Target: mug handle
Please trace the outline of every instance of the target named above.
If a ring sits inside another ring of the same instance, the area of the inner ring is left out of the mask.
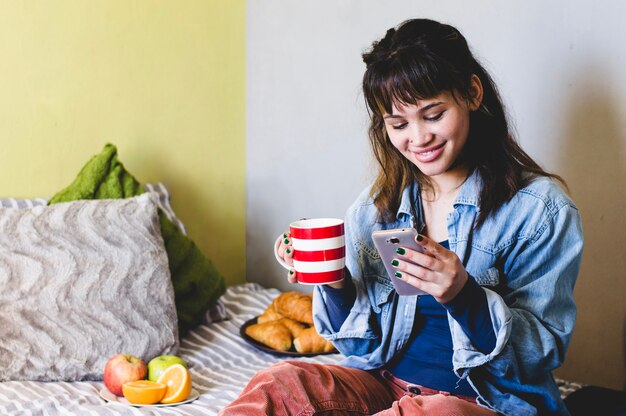
[[[274,253],[275,257],[279,264],[285,268],[285,269],[290,270],[293,268],[287,264],[279,255],[278,253],[278,249],[280,245],[280,243],[284,238],[283,234],[281,234],[277,239],[274,246]]]

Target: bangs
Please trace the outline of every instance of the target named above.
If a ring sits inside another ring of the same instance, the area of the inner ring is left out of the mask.
[[[450,71],[450,66],[443,62],[437,62],[433,59],[421,56],[413,51],[406,51],[397,54],[391,59],[387,61],[381,61],[369,67],[364,76],[364,90],[370,110],[375,113],[386,114],[391,114],[394,105],[414,105],[420,100],[431,98],[445,91],[452,91],[456,89],[460,89],[459,76]]]

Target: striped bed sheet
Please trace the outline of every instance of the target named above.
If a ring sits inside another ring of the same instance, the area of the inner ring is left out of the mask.
[[[273,355],[256,349],[245,342],[239,335],[239,330],[243,323],[260,314],[280,292],[276,289],[266,289],[254,282],[229,287],[216,306],[205,314],[204,323],[188,334],[181,341],[180,354],[189,365],[194,387],[200,394],[199,398],[191,403],[168,407],[132,407],[118,403],[108,402],[99,397],[99,392],[104,384],[100,382],[0,382],[0,415],[30,416],[57,415],[105,416],[138,415],[187,415],[191,416],[214,415],[239,394],[254,373],[288,357]],[[340,353],[310,357],[294,358],[302,361],[332,364],[341,361]],[[575,391],[580,385],[557,380],[563,396]]]
[[[78,415],[83,416],[171,415],[207,416],[214,415],[237,396],[255,372],[286,358],[261,351],[247,344],[239,335],[239,329],[244,322],[260,314],[280,292],[276,289],[266,289],[257,284],[249,283],[229,287],[216,306],[206,313],[204,323],[189,333],[181,340],[180,355],[188,363],[194,387],[200,394],[199,398],[191,403],[169,407],[131,407],[120,403],[108,402],[99,397],[99,392],[104,384],[100,382],[23,382],[13,381],[0,383],[0,415],[23,416],[53,416]],[[341,359],[340,353],[320,356],[295,358],[309,362],[336,363]]]

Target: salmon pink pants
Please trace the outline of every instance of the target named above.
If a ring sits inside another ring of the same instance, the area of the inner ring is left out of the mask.
[[[220,412],[220,416],[243,416],[270,415],[274,416],[347,415],[376,415],[381,416],[404,415],[418,416],[425,415],[452,416],[495,416],[497,413],[477,405],[473,398],[457,396],[419,386],[408,384],[385,371],[374,372],[339,366],[308,363],[300,361],[283,361],[258,372],[250,381],[238,398]]]

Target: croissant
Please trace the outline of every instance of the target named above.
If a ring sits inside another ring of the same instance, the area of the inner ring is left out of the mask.
[[[291,334],[294,338],[298,336],[306,327],[307,326],[303,324],[289,318],[283,318],[276,321],[276,322],[281,324],[288,328]]]
[[[288,318],[311,325],[313,324],[312,311],[312,296],[302,293],[293,291],[284,293],[283,293],[276,298],[273,303],[276,312]]]
[[[253,324],[244,329],[246,334],[257,341],[275,350],[284,351],[290,350],[292,346],[292,336],[290,330],[284,325],[275,321],[271,321],[269,322]]]
[[[332,343],[320,336],[316,331],[314,327],[310,327],[301,331],[299,335],[293,340],[293,344],[296,350],[300,353],[322,353],[334,351],[335,349]]]
[[[274,303],[273,301],[257,319],[257,323],[263,323],[267,322],[274,321],[284,318],[284,316],[278,313],[275,309]]]

